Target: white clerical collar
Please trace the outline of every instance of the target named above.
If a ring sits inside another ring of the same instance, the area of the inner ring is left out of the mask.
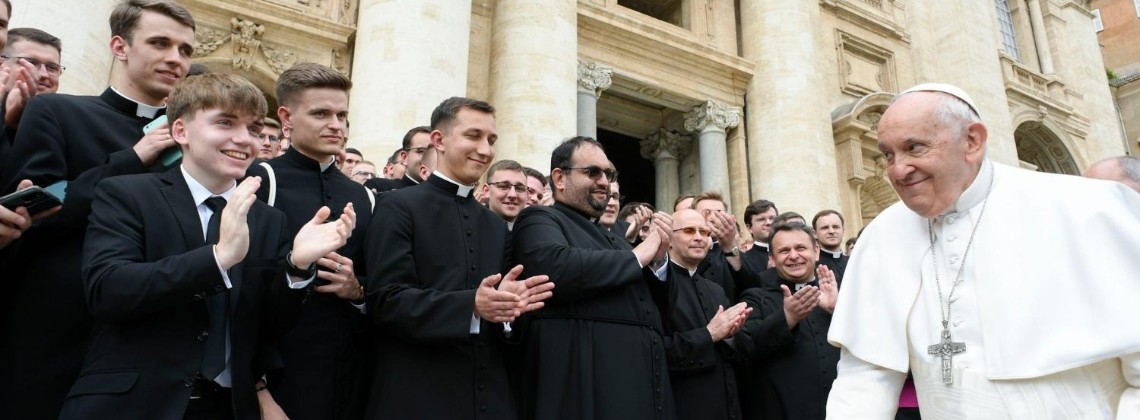
[[[770,249],[769,248],[769,244],[759,241],[755,241],[754,244],[756,246],[762,247],[766,250]]]
[[[474,188],[474,185],[463,185],[456,181],[446,176],[438,171],[434,171],[433,175],[437,176],[442,179],[457,186],[456,195],[460,197],[467,197],[471,192]]]
[[[231,196],[236,188],[237,183],[233,180],[233,185],[223,193],[219,194],[214,194],[199,182],[190,174],[186,170],[184,165],[180,165],[180,169],[186,182],[194,202],[196,206],[200,206],[209,198],[216,195],[219,195],[229,201]]]
[[[793,293],[805,287],[810,285],[812,283],[817,281],[817,278],[813,277],[812,279],[806,282],[802,283],[794,283],[794,288]]]
[[[410,181],[415,185],[420,183],[420,181],[418,181],[414,178],[409,175],[405,174],[405,178]]]
[[[153,119],[159,111],[165,109],[165,105],[157,107],[145,104],[124,94],[113,86],[111,86],[112,91],[118,95],[128,100],[137,104],[136,112],[136,116]]]
[[[330,156],[328,162],[323,163],[319,163],[322,174],[324,172],[335,163],[335,156]]]
[[[959,197],[953,206],[944,213],[945,214],[964,212],[978,205],[985,199],[993,175],[993,163],[988,159],[983,159],[980,170],[974,181]]]
[[[696,271],[697,271],[696,268],[690,269],[687,268],[679,264],[675,261],[668,257],[668,253],[667,255],[667,262],[666,267],[670,264],[675,265],[680,268],[686,270],[691,278],[695,275]]]
[[[822,248],[821,247],[821,252],[823,252],[831,255],[833,258],[838,259],[843,255],[842,251],[832,251]]]

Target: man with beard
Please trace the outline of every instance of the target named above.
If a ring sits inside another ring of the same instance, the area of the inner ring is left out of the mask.
[[[344,246],[320,259],[315,291],[307,300],[296,326],[279,340],[284,368],[270,373],[267,392],[259,393],[268,410],[275,410],[278,404],[291,419],[358,418],[363,411],[368,376],[366,370],[367,338],[363,332],[366,322],[362,312],[364,293],[359,279],[368,272],[363,263],[363,242],[372,214],[374,197],[367,189],[345,176],[334,163],[344,143],[351,81],[335,69],[312,63],[301,63],[283,72],[277,82],[278,116],[291,135],[293,145],[281,157],[250,167],[248,174],[263,179],[257,193],[258,199],[285,213],[291,235],[297,233],[320,207],[332,208],[331,221],[340,216],[339,210],[351,203],[356,210],[357,222],[352,236]]]
[[[835,377],[840,351],[827,343],[827,334],[838,291],[834,276],[825,266],[816,267],[819,248],[812,230],[802,223],[794,222],[773,225],[769,241],[774,268],[778,274],[778,287],[752,288],[741,297],[758,311],[758,315],[744,327],[753,338],[756,350],[752,356],[753,362],[748,388],[742,392],[746,419],[824,420],[828,392]]]
[[[165,99],[186,73],[194,47],[194,20],[187,9],[169,0],[132,0],[118,3],[111,12],[109,46],[115,63],[110,85],[100,96],[38,95],[28,100],[9,156],[19,156],[9,161],[0,180],[0,194],[10,193],[24,178],[41,187],[67,180],[67,194],[60,212],[36,224],[9,247],[14,264],[4,263],[7,290],[0,308],[0,417],[22,419],[56,418],[69,388],[78,375],[91,334],[92,318],[85,302],[81,271],[82,248],[96,184],[105,178],[160,169],[159,154],[175,145],[167,124],[150,124],[165,111]]]
[[[849,257],[843,253],[844,220],[841,214],[837,211],[829,209],[818,212],[813,218],[812,225],[816,233],[820,248],[819,263],[825,265],[834,273],[837,283],[842,283]]]
[[[425,153],[431,146],[430,134],[432,130],[424,125],[409,130],[402,139],[402,148],[398,151],[399,155],[398,160],[405,168],[405,172],[402,176],[395,179],[375,178],[364,185],[380,193],[412,186],[423,182],[427,179],[420,176],[415,168],[419,167]]]
[[[660,281],[647,268],[650,262],[662,259],[668,247],[669,226],[663,219],[655,217],[656,232],[634,249],[622,238],[596,224],[604,211],[614,173],[600,143],[588,137],[575,137],[561,143],[551,154],[551,176],[555,203],[551,206],[531,206],[522,211],[514,228],[513,259],[523,264],[527,273],[548,273],[558,289],[542,311],[529,316],[523,331],[522,416],[531,419],[675,419],[673,397],[666,365],[661,317],[647,283]]]
[[[273,159],[279,155],[281,144],[281,125],[274,119],[267,117],[263,118],[263,127],[259,137],[260,145],[258,152],[257,158],[262,161]]]
[[[703,262],[710,247],[712,232],[708,222],[698,211],[683,208],[672,216],[671,245],[668,255],[668,264],[657,272],[663,282],[653,287],[665,299],[661,309],[665,329],[666,351],[677,411],[677,419],[739,419],[741,414],[734,371],[729,362],[750,353],[753,340],[745,334],[737,334],[751,311],[743,302],[730,307],[729,299],[721,287],[697,273],[697,266]]]
[[[509,232],[504,221],[471,198],[476,184],[494,157],[497,138],[493,107],[485,102],[456,96],[443,101],[431,114],[431,146],[438,154],[437,170],[421,184],[382,195],[367,240],[369,264],[378,274],[369,278],[368,310],[376,336],[375,369],[367,419],[516,419],[516,400],[509,383],[503,346],[508,322],[528,311],[540,308],[554,286],[543,275],[516,281],[523,267],[507,268]]]
[[[513,228],[516,218],[525,205],[527,191],[523,171],[523,166],[514,160],[500,160],[491,165],[486,174],[486,180],[482,187],[484,196],[487,197],[487,207],[506,222],[509,229]]]

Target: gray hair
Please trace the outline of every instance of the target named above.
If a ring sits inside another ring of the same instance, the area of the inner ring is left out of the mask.
[[[934,91],[918,90],[920,91],[905,92],[895,97],[888,106],[894,105],[900,98],[912,93],[923,92],[934,93],[938,95],[939,99],[935,114],[941,124],[954,129],[954,137],[959,137],[964,133],[967,126],[976,122],[982,122],[979,116],[966,101],[948,93],[938,91]]]
[[[1120,166],[1125,177],[1131,181],[1136,183],[1140,183],[1140,158],[1133,156],[1119,156],[1111,159],[1116,161]]]

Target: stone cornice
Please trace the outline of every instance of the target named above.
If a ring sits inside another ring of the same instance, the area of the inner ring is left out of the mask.
[[[711,127],[721,130],[725,130],[739,125],[742,114],[741,108],[728,106],[712,100],[708,100],[702,104],[697,106],[690,112],[685,115],[685,129],[694,132],[700,132]]]

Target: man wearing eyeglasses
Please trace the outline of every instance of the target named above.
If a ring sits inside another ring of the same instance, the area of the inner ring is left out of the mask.
[[[523,171],[523,166],[514,160],[500,160],[491,165],[487,172],[486,180],[482,187],[482,194],[487,200],[487,208],[507,222],[508,229],[512,228],[518,214],[524,208],[527,195],[527,188]]]
[[[10,77],[18,77],[17,83],[10,92],[5,104],[5,123],[10,129],[17,125],[27,99],[36,94],[47,93],[54,93],[58,90],[59,80],[65,68],[61,63],[61,39],[41,30],[32,28],[15,28],[8,31],[8,43],[0,57],[4,62],[4,66],[10,68]]]
[[[281,144],[281,129],[280,124],[273,118],[267,117],[263,119],[263,128],[259,137],[258,159],[263,161],[273,159],[279,155]]]
[[[648,268],[651,261],[662,260],[669,245],[669,226],[663,217],[654,217],[656,232],[634,248],[620,236],[596,224],[603,213],[610,193],[610,183],[617,177],[601,144],[590,137],[574,137],[557,146],[551,156],[551,176],[555,203],[551,206],[530,206],[521,212],[513,230],[513,259],[523,264],[527,273],[550,273],[556,291],[543,310],[530,317],[523,333],[522,377],[523,417],[545,419],[676,419],[666,360],[661,316],[647,282],[660,282]]]
[[[425,126],[411,128],[404,136],[398,159],[405,166],[405,172],[403,176],[396,179],[387,179],[377,178],[364,185],[377,192],[385,192],[399,189],[419,184],[425,180],[419,173],[419,168],[426,152],[431,147],[430,128]]]
[[[360,161],[354,168],[351,179],[363,185],[367,180],[375,178],[377,176],[375,166],[371,161]]]

